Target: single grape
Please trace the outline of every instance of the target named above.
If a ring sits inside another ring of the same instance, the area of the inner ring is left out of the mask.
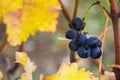
[[[66,38],[71,39],[75,39],[76,35],[77,34],[75,30],[69,29],[71,30],[67,30],[66,35],[65,33]]]
[[[78,50],[78,46],[75,40],[71,40],[73,41],[70,41],[69,45],[69,49],[72,51],[77,51]]]
[[[78,53],[79,57],[84,58],[88,58],[89,57],[91,53],[90,54],[91,51],[89,47],[87,46],[82,46],[78,48]]]
[[[72,24],[74,27],[74,29],[79,30],[83,30],[83,20],[80,18],[76,17],[72,19]]]
[[[98,39],[97,45],[95,46],[101,47],[102,46],[102,42]]]
[[[79,34],[76,38],[76,42],[77,42],[79,46],[82,46],[86,45],[87,41],[87,39],[86,35],[82,34]]]
[[[91,57],[95,59],[99,58],[100,57],[102,53],[100,48],[98,47],[94,47],[96,48],[91,48]]]
[[[102,45],[101,41],[96,37],[93,36],[89,38],[88,37],[87,44],[90,48],[98,47],[101,47]]]

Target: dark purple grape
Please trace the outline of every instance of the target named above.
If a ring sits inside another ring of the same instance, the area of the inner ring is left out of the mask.
[[[75,30],[83,30],[83,20],[80,18],[76,17],[72,19],[72,25],[73,25]]]
[[[90,56],[91,52],[89,47],[87,46],[82,46],[78,48],[78,53],[79,57],[84,58],[88,58]]]
[[[71,30],[67,30],[66,35],[65,33],[66,38],[71,39],[75,39],[75,38],[77,34],[75,30],[69,29]]]
[[[95,46],[101,47],[102,46],[102,42],[98,39],[97,45]]]
[[[71,40],[73,41],[70,41],[69,45],[69,49],[72,51],[77,51],[78,50],[78,46],[75,40]]]
[[[86,35],[82,34],[79,34],[76,38],[76,42],[77,42],[79,46],[82,46],[86,45],[87,41],[87,39]]]
[[[102,44],[100,40],[96,37],[93,36],[89,38],[88,37],[87,44],[90,48],[98,47],[101,47]]]
[[[102,53],[100,48],[98,47],[94,47],[96,48],[91,48],[91,57],[95,59],[99,58],[100,57]]]

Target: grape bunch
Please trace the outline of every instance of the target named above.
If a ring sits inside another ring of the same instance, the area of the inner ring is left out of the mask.
[[[88,38],[87,38],[86,34],[81,33],[81,32],[84,28],[84,23],[82,19],[77,17],[75,17],[71,22],[72,28],[70,25],[70,29],[66,31],[66,35],[65,33],[66,38],[71,39],[71,41],[69,43],[69,49],[72,51],[77,51],[79,57],[83,58],[87,58],[90,57],[94,59],[96,59],[100,57],[102,53],[101,50],[102,43],[101,42],[97,37],[93,36],[92,36]]]

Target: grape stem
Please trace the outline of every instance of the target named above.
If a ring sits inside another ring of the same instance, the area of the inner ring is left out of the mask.
[[[75,57],[75,52],[70,51],[70,61],[71,63],[76,62],[77,59]]]
[[[67,10],[61,0],[58,1],[60,2],[62,9],[62,11],[68,22],[71,23],[71,19],[72,20]],[[75,52],[70,51],[70,61],[71,63],[76,62],[77,59],[75,57]],[[77,14],[78,8],[79,3],[78,5],[79,1],[80,0],[76,0],[74,9],[73,16],[74,18]],[[68,25],[70,25],[69,23]]]
[[[79,4],[79,0],[75,0],[75,5],[73,14],[73,18],[76,17],[78,10]]]

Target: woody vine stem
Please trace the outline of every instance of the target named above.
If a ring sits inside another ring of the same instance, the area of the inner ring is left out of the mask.
[[[117,8],[117,4],[118,0],[109,0],[110,4],[110,9],[111,13],[109,14],[111,14],[111,18],[113,26],[114,37],[115,51],[115,63],[116,65],[120,65],[120,29],[119,22],[118,17],[119,19],[119,13],[120,13]],[[118,68],[113,68],[113,72],[115,73],[116,79],[116,80],[120,80],[120,76],[119,78],[120,74],[120,69]]]
[[[119,14],[117,7],[117,0],[109,0],[110,4],[110,9],[111,13],[110,13],[113,26],[114,37],[115,51],[115,63],[116,65],[120,65],[120,30],[118,16],[118,12]]]

